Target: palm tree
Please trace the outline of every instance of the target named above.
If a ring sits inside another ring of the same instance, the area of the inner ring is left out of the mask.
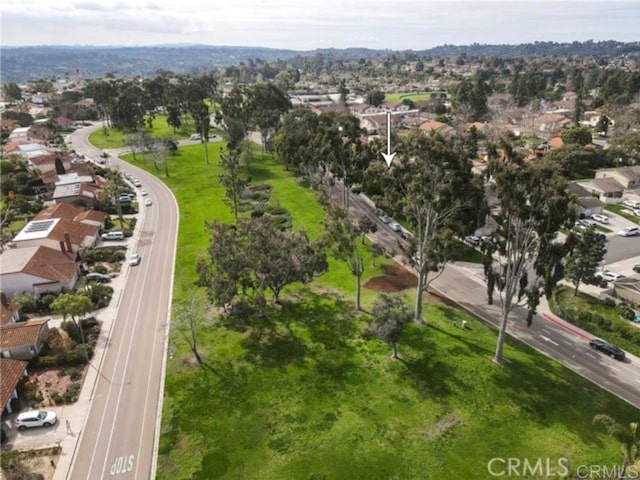
[[[638,430],[639,422],[631,422],[627,425],[619,423],[609,416],[605,414],[599,414],[594,417],[594,424],[599,424],[604,426],[609,436],[619,441],[623,457],[620,467],[620,478],[626,478],[626,472],[628,467],[640,459],[640,430]]]

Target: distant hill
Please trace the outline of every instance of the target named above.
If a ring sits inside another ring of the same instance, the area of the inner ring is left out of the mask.
[[[363,48],[335,49],[319,49],[311,51],[300,51],[254,47],[240,47],[193,45],[162,45],[158,46],[138,47],[56,46],[3,47],[0,59],[0,76],[3,83],[8,81],[23,82],[53,75],[61,77],[78,73],[85,77],[97,77],[112,73],[117,76],[154,75],[159,68],[177,73],[191,73],[216,67],[227,66],[258,59],[265,61],[285,60],[298,56],[324,55],[332,58],[355,59],[366,57],[378,57],[404,53],[390,50],[375,50]],[[598,42],[589,41],[568,43],[545,42],[517,45],[484,45],[476,44],[464,46],[445,45],[426,50],[410,52],[417,55],[446,56],[465,53],[469,56],[490,56],[573,55],[614,56],[629,55],[640,56],[640,42],[624,43],[612,41]]]

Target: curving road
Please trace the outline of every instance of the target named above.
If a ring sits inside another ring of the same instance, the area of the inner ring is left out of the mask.
[[[128,276],[110,333],[108,347],[105,352],[88,414],[73,459],[68,478],[76,480],[117,478],[126,479],[149,479],[155,477],[155,472],[162,400],[168,329],[169,324],[179,215],[177,203],[171,191],[156,177],[111,156],[107,166],[133,173],[142,183],[153,202],[140,217],[128,253],[138,252],[143,259],[138,266],[123,265],[124,273]],[[88,144],[87,135],[101,126],[96,125],[76,131],[68,139],[73,149],[89,158],[94,158],[101,152]]]

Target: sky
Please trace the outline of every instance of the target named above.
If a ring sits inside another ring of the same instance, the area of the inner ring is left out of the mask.
[[[418,50],[445,44],[514,44],[541,41],[563,42],[593,40],[640,41],[640,1],[550,0],[527,1],[419,0],[135,0],[120,1],[100,0],[5,0],[0,3],[0,41],[5,46],[36,45],[128,45],[199,44],[241,46],[257,46],[298,50],[357,47],[400,50]]]

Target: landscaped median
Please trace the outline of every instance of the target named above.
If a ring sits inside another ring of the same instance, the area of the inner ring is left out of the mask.
[[[168,360],[158,466],[158,479],[283,479],[488,478],[487,467],[492,458],[567,458],[571,465],[618,463],[619,445],[592,425],[594,415],[604,412],[624,423],[637,419],[639,411],[527,346],[508,338],[507,363],[499,368],[491,360],[496,340],[496,330],[431,297],[424,311],[427,325],[408,324],[398,343],[400,361],[389,361],[389,346],[366,333],[370,309],[380,289],[414,295],[413,283],[398,281],[398,272],[387,259],[377,261],[375,268],[369,251],[364,249],[363,312],[353,312],[355,281],[345,264],[331,259],[328,272],[307,286],[287,288],[279,304],[269,304],[264,318],[211,318],[197,336],[203,364],[199,367],[191,351],[177,337],[171,337],[172,357]],[[205,255],[208,242],[205,221],[231,222],[233,218],[220,183],[219,145],[210,145],[210,164],[205,163],[201,144],[181,148],[179,155],[170,160],[171,177],[138,159],[136,165],[160,176],[175,193],[181,211],[176,270],[176,296],[179,301],[194,289],[196,258]],[[270,184],[268,214],[288,212],[294,229],[304,228],[312,239],[322,234],[324,210],[316,201],[315,193],[269,156],[255,155],[250,174],[253,184]],[[258,201],[255,191],[245,197]],[[458,327],[466,320],[468,329]]]
[[[550,308],[554,314],[599,338],[614,344],[634,355],[640,356],[640,328],[620,317],[613,302],[604,302],[585,294],[579,292],[577,296],[573,296],[573,289],[567,286],[560,286],[554,292],[549,302]]]

